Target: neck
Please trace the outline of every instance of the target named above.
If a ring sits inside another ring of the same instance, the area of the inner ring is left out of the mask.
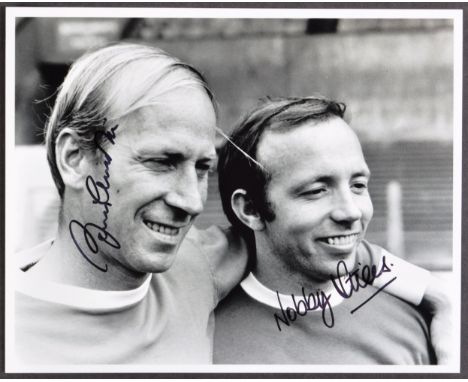
[[[330,279],[323,280],[314,278],[294,269],[283,261],[275,254],[268,251],[262,250],[257,245],[257,261],[252,272],[257,279],[265,286],[273,291],[277,291],[281,294],[290,295],[292,294],[297,295],[302,295],[302,287],[307,292],[311,293],[320,290],[326,291],[332,289],[333,285]]]
[[[116,262],[111,262],[112,259],[106,258],[107,268],[105,273],[92,265],[82,256],[71,238],[68,227],[61,226],[52,245],[42,259],[28,271],[31,276],[58,283],[77,286],[90,289],[114,291],[135,289],[144,283],[148,274],[137,274],[131,273]]]

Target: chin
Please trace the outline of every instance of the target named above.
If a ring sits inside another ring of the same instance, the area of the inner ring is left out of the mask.
[[[147,264],[147,268],[146,272],[151,273],[160,273],[165,272],[169,270],[173,264],[175,259],[175,253],[174,255],[169,256],[165,255],[167,256],[163,259],[159,259],[158,261],[152,261],[151,263]]]
[[[174,262],[176,257],[176,253],[162,253],[154,252],[152,253],[141,254],[130,263],[129,264],[134,271],[141,273],[161,273],[166,271],[170,269]]]

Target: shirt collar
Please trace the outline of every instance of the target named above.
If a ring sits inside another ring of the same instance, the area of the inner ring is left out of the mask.
[[[242,289],[252,298],[264,304],[277,309],[285,309],[290,308],[294,310],[300,300],[305,300],[303,295],[286,295],[270,289],[265,286],[251,273],[241,282]],[[329,301],[331,308],[338,305],[345,299],[337,293],[332,285],[328,290],[324,291],[325,295],[330,295]],[[305,291],[306,299],[311,293],[317,297],[317,291]],[[320,309],[315,310],[320,312]]]
[[[30,275],[21,269],[39,261],[46,250],[50,246],[52,241],[50,240],[30,250],[17,254],[18,261],[16,275],[16,291],[25,295],[41,300],[91,312],[103,312],[115,310],[121,310],[142,301],[148,292],[152,277],[151,273],[146,279],[138,288],[122,291],[107,291],[91,289],[44,280],[39,279]]]

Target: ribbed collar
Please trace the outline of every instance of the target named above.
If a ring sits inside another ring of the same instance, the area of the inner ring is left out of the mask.
[[[120,310],[133,305],[141,301],[147,295],[152,277],[151,273],[140,287],[135,289],[120,291],[107,291],[91,289],[44,280],[39,279],[30,275],[22,269],[39,261],[47,248],[51,246],[52,240],[49,240],[26,252],[17,254],[18,262],[16,276],[16,291],[25,295],[41,300],[64,305],[69,307],[96,313],[109,311]]]
[[[254,275],[251,272],[241,283],[241,287],[249,296],[258,301],[273,308],[280,309],[279,300],[281,301],[281,304],[284,309],[290,308],[294,309],[295,306],[300,300],[304,300],[304,298],[301,294],[293,296],[296,302],[294,305],[294,301],[292,295],[281,294],[268,288],[258,281]],[[329,290],[324,291],[326,295],[331,295],[329,302],[332,307],[339,305],[343,301],[343,297],[338,294],[332,285]],[[305,291],[307,297],[310,292],[316,294],[316,291]],[[315,310],[320,312],[320,309]]]

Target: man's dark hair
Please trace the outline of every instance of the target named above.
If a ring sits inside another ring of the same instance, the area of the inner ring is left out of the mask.
[[[267,98],[258,106],[247,114],[236,126],[230,136],[230,141],[226,141],[219,153],[218,168],[218,174],[219,188],[224,212],[232,225],[244,234],[250,234],[251,230],[238,219],[231,207],[231,196],[236,189],[245,189],[258,213],[267,221],[272,221],[275,217],[274,213],[266,195],[266,191],[270,176],[263,166],[257,162],[257,148],[262,135],[266,131],[285,132],[311,121],[321,122],[333,118],[343,118],[346,106],[344,104],[323,98],[313,97],[303,98]]]

